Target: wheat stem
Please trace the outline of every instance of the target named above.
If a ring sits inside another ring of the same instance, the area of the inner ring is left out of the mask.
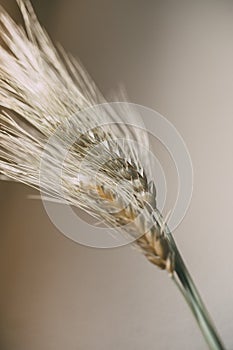
[[[172,234],[168,230],[167,235],[175,254],[175,262],[174,273],[172,276],[172,278],[178,288],[184,297],[192,312],[203,335],[208,345],[210,350],[224,350],[225,348],[222,342],[207,310],[197,289],[189,272],[173,238]]]

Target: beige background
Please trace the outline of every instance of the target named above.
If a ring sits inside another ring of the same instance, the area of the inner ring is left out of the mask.
[[[34,0],[33,3],[41,20],[55,41],[61,42],[65,48],[80,58],[101,89],[107,94],[123,82],[131,101],[154,108],[173,122],[183,136],[189,148],[193,162],[195,179],[193,198],[188,214],[175,233],[179,245],[223,338],[228,349],[233,349],[233,298],[232,253],[233,233],[232,214],[233,192],[233,136],[233,2],[224,0],[167,1],[111,0],[57,0],[52,1]],[[167,275],[153,267],[137,252],[128,247],[109,250],[99,250],[83,247],[70,241],[57,231],[49,220],[40,202],[27,199],[32,190],[18,184],[0,183],[1,235],[0,240],[0,348],[6,350],[96,350],[207,349],[188,309]],[[16,18],[18,14],[14,0],[1,0],[1,4],[8,8]]]

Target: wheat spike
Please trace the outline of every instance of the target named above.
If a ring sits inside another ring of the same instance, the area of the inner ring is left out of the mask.
[[[156,210],[154,182],[149,182],[147,176],[148,170],[142,166],[137,150],[128,143],[123,146],[116,140],[116,134],[121,134],[126,139],[130,131],[118,127],[98,126],[104,122],[114,122],[119,121],[112,110],[108,108],[105,119],[101,112],[70,119],[76,113],[105,100],[81,65],[62,50],[62,58],[39,23],[29,1],[25,0],[17,0],[25,22],[25,30],[20,27],[1,9],[0,28],[4,45],[0,49],[0,99],[2,107],[0,133],[0,171],[3,175],[36,188],[40,188],[39,176],[40,159],[47,139],[60,127],[62,128],[61,141],[65,144],[75,134],[75,139],[69,155],[64,162],[63,183],[63,199],[56,189],[53,180],[53,170],[56,165],[56,149],[52,155],[48,155],[47,176],[42,186],[49,195],[81,208],[98,218],[103,219],[108,225],[125,230],[128,234],[135,235],[135,245],[143,252],[150,262],[172,273],[174,268],[173,254],[162,228],[162,223],[156,220],[153,214]],[[134,131],[134,138],[144,144],[149,141],[139,133]],[[81,170],[82,161],[90,151],[92,155]],[[98,180],[95,175],[98,167]],[[98,152],[93,148],[98,145]],[[103,164],[104,156],[107,160]]]

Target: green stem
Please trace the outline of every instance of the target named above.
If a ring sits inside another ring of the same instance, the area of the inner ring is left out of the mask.
[[[183,295],[191,310],[206,341],[208,345],[210,350],[224,350],[225,348],[210,317],[208,312],[193,281],[187,268],[181,256],[171,233],[167,230],[167,236],[174,252],[175,260],[175,272],[173,276],[172,276],[174,281]]]

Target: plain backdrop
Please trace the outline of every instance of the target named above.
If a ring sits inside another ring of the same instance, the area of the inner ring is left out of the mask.
[[[140,0],[32,0],[41,21],[55,42],[60,42],[67,50],[80,59],[103,92],[108,95],[121,84],[125,85],[130,101],[150,107],[158,111],[174,124],[184,138],[191,154],[194,171],[194,188],[192,200],[188,213],[174,234],[184,257],[228,349],[233,349],[233,256],[232,252],[233,238],[232,210],[233,194],[233,2],[229,0],[153,0],[144,1]],[[206,346],[187,306],[167,275],[148,263],[145,258],[128,246],[109,250],[93,249],[76,244],[60,234],[49,220],[40,201],[30,200],[26,196],[36,193],[22,184],[0,183],[0,348],[4,350],[129,350],[206,349]],[[14,0],[1,0],[1,4],[6,7],[15,18],[20,18]],[[169,167],[164,171],[169,179]]]

